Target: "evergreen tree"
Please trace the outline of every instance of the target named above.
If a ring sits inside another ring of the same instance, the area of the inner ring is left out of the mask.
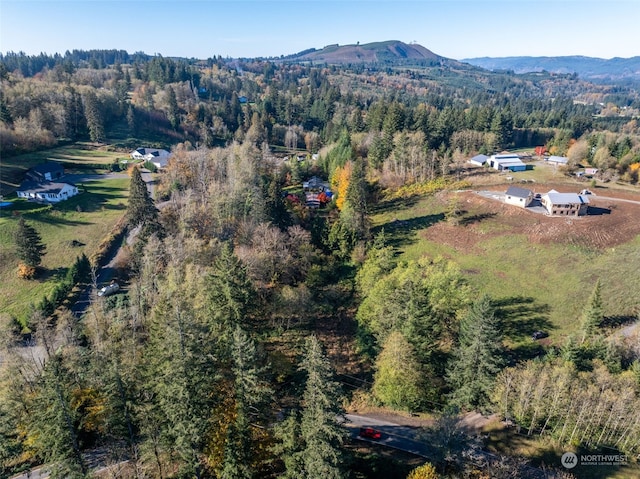
[[[599,279],[598,279],[586,305],[582,313],[581,324],[583,335],[583,341],[592,337],[593,337],[601,323],[603,318],[603,307],[601,293],[601,284]]]
[[[42,453],[46,462],[52,464],[51,475],[52,479],[70,479],[87,477],[88,469],[82,455],[77,426],[80,422],[78,409],[73,407],[71,394],[72,386],[71,373],[64,363],[61,355],[57,354],[49,358],[46,364],[38,383],[35,399],[29,418],[29,427],[30,433],[34,440],[36,448]]]
[[[131,176],[129,191],[129,196],[127,214],[128,222],[131,227],[135,227],[139,225],[151,226],[155,227],[159,226],[158,221],[158,211],[155,206],[152,198],[150,196],[146,184],[143,179],[139,168],[134,167]]]
[[[227,242],[214,262],[212,270],[207,279],[207,289],[209,301],[209,317],[216,326],[238,324],[244,319],[253,296],[253,289],[247,274],[246,268],[234,253],[230,245]]]
[[[34,268],[40,265],[42,260],[42,256],[45,254],[46,246],[43,244],[40,236],[34,227],[26,223],[22,216],[18,222],[18,226],[14,236],[17,249],[17,254],[20,260],[26,265]]]
[[[274,430],[274,435],[277,442],[270,450],[283,461],[285,469],[285,473],[279,477],[286,479],[296,479],[304,477],[304,462],[302,454],[303,445],[301,440],[300,421],[298,411],[294,410],[283,422],[277,425]]]
[[[167,100],[168,104],[168,108],[167,115],[170,123],[175,130],[180,124],[179,111],[176,94],[174,89],[170,85],[167,88],[167,94],[168,98]]]
[[[300,367],[307,375],[303,399],[303,409],[301,421],[301,438],[304,444],[301,455],[304,466],[304,472],[303,477],[310,479],[336,479],[344,477],[341,458],[340,448],[345,436],[344,429],[336,422],[338,416],[342,413],[339,402],[340,398],[338,384],[332,380],[333,372],[328,360],[322,350],[321,342],[314,336],[307,338],[305,346],[305,355]]]
[[[102,105],[93,90],[89,90],[84,97],[84,111],[87,125],[89,130],[89,134],[91,141],[98,142],[105,140],[105,134],[104,115],[102,109]]]
[[[287,227],[291,226],[291,218],[286,206],[282,194],[282,190],[278,180],[275,176],[270,179],[268,186],[265,202],[265,210],[266,215],[271,221],[275,225],[284,231]]]
[[[151,403],[144,411],[141,423],[147,449],[158,451],[157,456],[161,457],[168,453],[174,454],[175,462],[172,467],[178,466],[183,477],[202,477],[205,462],[204,451],[210,429],[213,410],[221,398],[218,358],[220,354],[214,332],[206,325],[206,320],[198,318],[191,310],[184,291],[180,290],[180,285],[166,284],[164,292],[166,298],[159,302],[149,323],[149,338],[145,350],[146,379],[144,389],[152,394]],[[158,470],[162,462],[158,459]]]
[[[452,397],[454,403],[465,408],[473,408],[482,406],[486,404],[493,386],[496,374],[500,371],[503,364],[502,352],[503,354],[502,337],[498,321],[489,296],[485,295],[472,304],[468,312],[461,321],[459,343],[454,353],[449,375],[450,384],[453,390]]]
[[[133,105],[129,103],[127,110],[127,115],[126,117],[129,130],[130,134],[135,134],[137,130],[136,122],[135,113]]]
[[[367,185],[366,181],[364,163],[361,158],[354,162],[348,185],[344,204],[340,216],[340,220],[345,226],[353,232],[354,237],[360,240],[367,239],[369,235],[369,226],[367,212]]]
[[[12,116],[9,109],[6,101],[5,100],[4,95],[2,91],[0,91],[0,121],[1,121],[7,124],[11,124],[13,120],[12,121]]]
[[[231,354],[232,364],[231,370],[234,384],[234,421],[229,426],[225,443],[224,458],[220,477],[224,479],[249,478],[253,477],[252,463],[255,459],[252,455],[252,420],[251,416],[264,402],[269,391],[268,387],[261,377],[262,372],[258,365],[258,359],[255,344],[240,327],[236,326],[233,335],[233,341]]]

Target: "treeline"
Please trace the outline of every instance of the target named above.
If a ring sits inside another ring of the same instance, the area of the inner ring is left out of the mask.
[[[574,141],[609,129],[624,139],[638,134],[637,122],[621,115],[631,112],[637,95],[623,88],[591,85],[573,78],[500,75],[473,70],[421,69],[354,69],[215,58],[200,62],[156,56],[147,58],[127,57],[120,51],[77,52],[69,60],[74,68],[42,68],[34,78],[25,78],[10,60],[3,61],[0,113],[3,154],[22,152],[53,145],[60,138],[110,141],[128,148],[140,143],[135,138],[152,138],[168,145],[183,141],[208,147],[219,146],[236,140],[315,152],[336,142],[345,128],[356,141],[358,152],[378,166],[393,158],[387,169],[402,178],[407,175],[397,162],[423,162],[422,158],[438,158],[438,162],[454,163],[479,152],[488,154],[508,148],[546,145],[556,154],[565,155]],[[93,55],[104,55],[107,67],[97,67],[82,63]],[[623,176],[627,169],[618,163],[612,166]],[[414,172],[402,181],[425,176]],[[609,98],[619,103],[598,104]]]

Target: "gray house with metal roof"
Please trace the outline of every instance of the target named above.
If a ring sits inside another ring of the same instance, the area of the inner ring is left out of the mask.
[[[588,212],[589,200],[587,196],[574,193],[560,193],[555,190],[552,190],[541,196],[541,204],[547,209],[549,215],[556,216],[577,216],[586,215]]]

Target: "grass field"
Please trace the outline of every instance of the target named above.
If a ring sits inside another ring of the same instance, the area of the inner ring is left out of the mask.
[[[44,206],[21,199],[15,199],[11,207],[0,209],[0,312],[22,319],[28,314],[30,304],[35,304],[52,291],[58,280],[64,276],[76,257],[85,252],[89,257],[103,238],[107,236],[119,218],[125,213],[128,191],[129,180],[125,178],[87,182],[88,191],[53,206]],[[13,244],[13,236],[19,215],[23,215],[26,221],[37,229],[47,249],[43,262],[44,272],[38,279],[31,281],[22,280],[17,277],[16,270],[18,261]],[[84,246],[71,246],[74,239]]]
[[[571,224],[563,219],[548,218],[505,205],[493,206],[487,201],[474,198],[473,193],[462,195],[460,200],[467,211],[457,226],[444,221],[444,214],[450,193],[442,193],[435,196],[381,204],[372,216],[374,231],[384,228],[387,238],[398,250],[402,259],[416,259],[423,256],[450,258],[459,265],[469,283],[479,292],[486,292],[498,300],[507,319],[507,336],[516,343],[527,344],[532,332],[539,329],[549,330],[551,343],[561,343],[563,338],[578,328],[580,315],[598,277],[602,282],[605,313],[615,323],[629,318],[638,311],[637,285],[640,280],[640,230],[627,232],[628,238],[624,243],[602,247],[602,241],[616,237],[616,232],[605,231],[600,235],[598,228],[611,229],[606,223],[617,219],[625,224],[637,217],[640,222],[640,206],[625,212],[617,210],[610,215],[582,220],[587,222]],[[594,246],[591,241],[601,240],[599,246]]]
[[[2,158],[0,180],[0,194],[7,195],[18,187],[23,180],[28,169],[34,166],[47,161],[55,161],[65,163],[81,163],[87,165],[101,165],[110,164],[120,159],[129,158],[128,152],[109,151],[106,147],[97,147],[90,143],[79,142],[68,145],[11,157]],[[68,166],[64,169],[68,173]]]

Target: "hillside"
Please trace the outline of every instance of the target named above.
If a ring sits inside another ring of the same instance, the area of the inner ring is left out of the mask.
[[[341,45],[336,44],[325,46],[322,50],[311,49],[286,57],[286,60],[295,61],[314,61],[332,63],[370,63],[406,61],[437,63],[448,60],[417,44],[407,44],[400,41],[392,40],[359,45],[361,44]]]
[[[546,71],[553,73],[575,73],[581,78],[591,80],[640,80],[640,56],[629,58],[619,58],[605,59],[581,56],[540,57],[517,56],[498,58],[486,57],[465,59],[461,60],[472,65],[491,70],[511,70],[517,73],[522,73]]]

